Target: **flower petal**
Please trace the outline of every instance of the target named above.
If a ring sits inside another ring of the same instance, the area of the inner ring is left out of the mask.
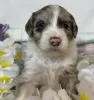
[[[12,84],[0,84],[0,88],[3,89],[9,89],[13,87],[15,85],[11,83]]]
[[[15,48],[11,47],[9,47],[4,50],[7,54],[12,55],[14,56],[16,52]]]
[[[0,70],[0,76],[3,76],[4,74],[1,68]]]
[[[9,38],[8,38],[3,41],[6,46],[10,46],[13,45],[14,41],[13,39]]]
[[[84,76],[88,76],[93,77],[93,73],[89,70],[87,69],[83,69],[79,72],[78,77],[79,81],[84,81],[82,80],[86,77]]]
[[[4,70],[4,74],[9,76],[13,78],[14,77],[16,77],[19,73],[19,67],[15,64],[14,64],[10,67],[6,67]]]
[[[11,79],[9,76],[0,76],[0,83],[4,84],[3,83],[5,80],[5,83],[8,83],[6,84],[10,83]]]
[[[1,64],[2,68],[6,68],[7,67],[12,66],[12,63],[6,60],[0,60],[0,66]]]
[[[3,93],[7,93],[8,91],[8,89],[0,88],[0,94]]]
[[[58,97],[57,93],[53,90],[51,89],[49,89],[43,93],[43,100],[60,100]]]
[[[89,65],[87,69],[89,69],[94,75],[94,64],[90,64],[92,65]]]
[[[90,98],[89,100],[94,100],[94,93],[92,91],[92,84],[89,83],[88,85],[88,81],[84,81],[84,80],[78,84],[78,88],[77,89],[79,93],[79,94],[83,93],[87,94]],[[84,98],[84,100],[85,100],[85,99]]]
[[[85,80],[84,81],[86,82],[88,86],[92,86],[94,83],[94,79],[93,78],[89,76],[85,76]]]
[[[1,60],[5,60],[8,61],[13,64],[14,63],[14,59],[12,55],[13,54],[6,54],[2,56],[1,59]]]
[[[73,100],[68,96],[67,92],[63,89],[62,89],[58,92],[58,96],[59,95],[61,99],[59,100]]]
[[[90,97],[85,93],[81,93],[80,96],[81,100],[90,100]]]
[[[4,55],[5,54],[7,53],[3,51],[0,51],[0,57]]]
[[[4,43],[0,41],[0,50],[3,50],[5,45]]]
[[[18,51],[16,54],[15,59],[16,60],[20,59],[22,56],[22,51]]]
[[[88,67],[89,65],[89,61],[85,60],[83,60],[79,62],[77,66],[77,70],[80,71],[82,69],[84,69]]]

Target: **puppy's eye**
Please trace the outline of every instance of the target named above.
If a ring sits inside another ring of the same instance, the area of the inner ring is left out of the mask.
[[[43,21],[39,21],[38,23],[37,21],[36,28],[41,28],[41,29],[45,27],[45,23]]]
[[[70,22],[69,22],[58,20],[58,24],[59,28],[64,28],[68,30],[68,29],[72,29],[70,28],[72,27]]]
[[[45,25],[44,21],[41,20],[37,22],[35,26],[36,28],[37,33],[38,32],[42,32],[43,30],[46,26],[46,23]]]
[[[70,27],[69,23],[64,23],[63,25],[65,29],[69,29]]]

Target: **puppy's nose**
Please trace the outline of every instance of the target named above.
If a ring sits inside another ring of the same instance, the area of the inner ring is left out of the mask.
[[[53,46],[59,46],[61,42],[61,41],[60,37],[51,37],[50,40],[50,44]]]

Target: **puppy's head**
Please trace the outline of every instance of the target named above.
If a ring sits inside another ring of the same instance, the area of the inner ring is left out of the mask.
[[[63,51],[67,49],[70,44],[70,42],[74,40],[75,39],[77,34],[78,28],[77,26],[74,18],[67,10],[60,6],[54,5],[50,5],[48,6],[47,6],[41,9],[36,12],[33,13],[31,17],[28,21],[25,28],[26,30],[26,31],[30,37],[31,38],[33,39],[36,44],[41,50],[46,51]]]

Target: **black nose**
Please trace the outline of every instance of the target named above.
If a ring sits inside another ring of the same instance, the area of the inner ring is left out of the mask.
[[[59,46],[61,42],[61,41],[60,37],[51,37],[50,40],[50,44],[53,46]]]

